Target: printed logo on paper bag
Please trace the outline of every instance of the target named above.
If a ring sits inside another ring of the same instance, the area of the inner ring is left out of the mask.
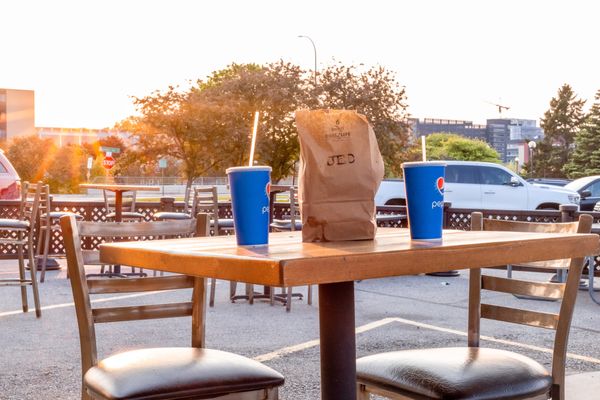
[[[438,191],[443,197],[444,194],[444,179],[443,177],[439,177],[436,182],[436,188]]]

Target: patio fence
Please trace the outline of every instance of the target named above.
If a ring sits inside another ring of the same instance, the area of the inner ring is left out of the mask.
[[[576,220],[581,213],[573,206],[563,206],[563,211],[550,210],[520,211],[455,209],[446,204],[444,211],[444,225],[446,229],[470,230],[470,214],[474,211],[481,211],[486,218],[534,222],[556,222]],[[82,215],[86,221],[94,221],[101,222],[106,221],[107,210],[103,201],[99,200],[78,200],[76,201],[53,201],[52,208],[56,211],[70,211]],[[171,198],[161,198],[160,202],[136,202],[137,211],[145,215],[146,221],[151,221],[155,213],[159,211],[183,211],[184,206],[183,202],[176,202]],[[19,205],[19,201],[0,200],[0,218],[17,218]],[[64,254],[63,242],[60,231],[54,231],[51,239],[50,254],[55,255]],[[8,244],[0,244],[0,259],[9,259],[16,258],[17,252],[16,248]],[[276,202],[273,209],[274,218],[281,219],[290,213],[289,204]],[[405,206],[383,206],[377,208],[377,214],[406,214]],[[397,220],[379,222],[379,226],[392,227],[408,227],[406,218]],[[219,218],[232,218],[230,203],[219,203]],[[87,239],[83,244],[84,248],[95,248],[101,241],[88,238]],[[594,266],[596,276],[600,276],[600,256],[596,256]],[[594,223],[600,223],[600,212],[586,212],[594,217]]]

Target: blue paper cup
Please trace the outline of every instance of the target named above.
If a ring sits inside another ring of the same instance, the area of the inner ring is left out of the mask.
[[[406,198],[408,213],[409,226],[412,239],[419,240],[442,240],[442,234],[444,197],[445,163],[441,162],[410,162],[402,164],[404,175]]]
[[[229,179],[235,233],[238,245],[263,245],[268,244],[268,237],[270,218],[269,200],[271,167],[267,166],[253,166],[251,167],[234,167],[226,169]]]

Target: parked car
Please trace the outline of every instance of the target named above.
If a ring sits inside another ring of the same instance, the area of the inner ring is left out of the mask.
[[[577,192],[581,195],[580,208],[581,211],[593,211],[595,205],[600,199],[600,175],[595,175],[581,178],[574,180],[564,187]]]
[[[453,208],[480,209],[516,210],[558,209],[561,204],[579,204],[580,196],[576,191],[551,185],[531,184],[510,170],[499,164],[483,162],[453,161],[447,161],[444,191],[444,200],[451,203]],[[380,186],[375,198],[376,205],[405,205],[404,181],[400,180],[384,180]]]
[[[564,186],[572,181],[572,180],[568,179],[554,178],[530,178],[526,180],[533,184],[551,185],[558,186]]]
[[[0,200],[8,200],[19,199],[21,194],[21,180],[17,172],[2,150],[0,150]]]

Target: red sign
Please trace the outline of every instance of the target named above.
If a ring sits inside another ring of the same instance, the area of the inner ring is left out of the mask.
[[[115,164],[115,159],[111,156],[106,156],[104,159],[102,164],[105,169],[110,170]]]

